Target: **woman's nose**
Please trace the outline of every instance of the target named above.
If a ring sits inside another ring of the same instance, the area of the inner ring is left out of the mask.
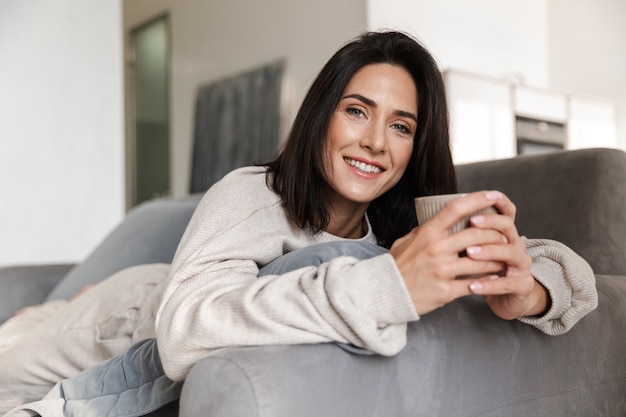
[[[381,153],[385,152],[386,146],[386,140],[385,136],[384,127],[377,123],[372,123],[369,127],[364,133],[361,139],[360,143],[361,147],[366,149],[373,153]]]

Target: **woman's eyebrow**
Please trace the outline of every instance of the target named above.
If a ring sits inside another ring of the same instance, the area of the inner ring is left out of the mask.
[[[355,94],[350,94],[342,97],[342,100],[348,98],[353,98],[357,99],[361,101],[367,105],[373,107],[377,107],[377,103],[371,99],[366,97],[359,94],[353,93]],[[413,119],[417,123],[417,116],[413,113],[401,110],[395,110],[394,113],[395,114],[402,117],[407,117]]]
[[[355,98],[359,100],[372,107],[377,107],[377,103],[371,99],[368,98],[359,94],[354,93],[356,94],[350,94],[343,97],[342,96],[342,100],[348,98]]]

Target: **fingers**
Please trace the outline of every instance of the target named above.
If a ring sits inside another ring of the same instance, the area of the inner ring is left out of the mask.
[[[515,217],[516,209],[513,203],[502,193],[498,191],[478,191],[456,199],[450,202],[438,213],[424,225],[434,229],[438,232],[447,231],[451,229],[456,223],[466,218],[479,211],[492,206],[500,213],[514,221]]]
[[[469,289],[475,294],[483,295],[493,312],[500,317],[508,320],[524,316],[533,316],[545,314],[550,307],[549,297],[546,289],[540,284],[529,274],[527,275],[518,275],[507,277],[501,277],[491,276],[476,280],[469,284]]]
[[[457,253],[467,252],[467,249],[473,250],[477,252],[481,251],[483,247],[506,244],[510,241],[499,231],[494,229],[480,229],[471,227],[442,239],[442,246],[445,246],[450,252]],[[482,259],[487,259],[489,258],[483,257]]]
[[[525,252],[525,245],[520,237],[514,222],[514,218],[516,209],[514,205],[506,196],[502,195],[502,198],[498,200],[496,205],[501,213],[506,212],[510,215],[481,214],[471,217],[470,222],[474,229],[480,229],[495,230],[501,233],[503,238],[503,242],[489,242],[468,247],[466,252],[470,258],[477,260],[483,260],[488,259],[501,261],[511,267],[523,270],[529,269],[532,261]]]
[[[505,319],[513,319],[518,317],[539,314],[546,309],[546,294],[531,276],[499,277],[495,275],[490,275],[479,279],[471,280],[436,281],[426,290],[415,295],[414,302],[418,314],[422,315],[441,307],[456,299],[473,294],[483,295],[495,314]]]
[[[422,287],[419,292],[411,293],[412,300],[417,312],[420,316],[424,315],[441,307],[459,298],[473,294],[468,283],[461,280],[453,280],[449,281],[439,280],[435,280],[429,282],[426,286]]]
[[[491,260],[481,261],[473,260],[467,257],[457,257],[452,260],[444,264],[438,264],[436,268],[433,269],[432,274],[434,279],[443,280],[454,280],[460,277],[467,276],[484,276],[495,275],[504,269],[503,263]]]
[[[476,228],[489,228],[489,230],[498,230],[505,239],[501,242],[488,242],[484,244],[476,245],[468,247],[466,251],[467,255],[472,259],[479,260],[496,260],[519,270],[529,270],[532,262],[531,258],[526,254],[525,245],[520,237],[514,224],[509,217],[495,215],[497,216],[478,216],[472,219],[472,225]]]
[[[505,215],[479,214],[470,218],[470,223],[473,227],[481,229],[491,229],[499,231],[505,238],[504,243],[517,242],[520,238],[519,234],[515,225],[513,218]]]
[[[523,295],[527,294],[532,290],[534,283],[533,277],[523,277],[519,276],[509,277],[502,277],[494,274],[474,280],[470,283],[468,287],[471,292],[475,294],[488,295],[495,295],[516,294]]]

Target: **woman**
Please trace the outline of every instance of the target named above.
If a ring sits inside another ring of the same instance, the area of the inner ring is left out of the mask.
[[[515,206],[498,191],[477,192],[454,201],[424,225],[417,226],[413,200],[417,196],[456,192],[456,179],[449,148],[447,109],[442,79],[432,56],[413,39],[399,32],[367,33],[344,46],[325,65],[306,96],[283,149],[268,165],[237,169],[213,186],[202,199],[181,241],[162,291],[156,291],[152,301],[160,304],[156,313],[156,338],[134,345],[129,352],[89,369],[52,391],[47,400],[79,388],[116,385],[92,382],[119,374],[126,381],[144,378],[139,384],[150,384],[152,390],[145,403],[133,397],[125,415],[141,415],[177,398],[181,384],[163,382],[163,371],[173,381],[183,381],[193,364],[216,349],[233,346],[335,342],[384,355],[396,355],[406,344],[406,324],[464,295],[482,294],[495,314],[505,319],[518,318],[550,334],[564,333],[597,304],[592,270],[579,256],[556,242],[522,240],[514,226]],[[500,214],[473,216],[473,227],[450,236],[449,229],[457,220],[487,206],[495,206]],[[81,408],[80,413],[91,415],[116,415],[110,410]],[[455,276],[483,274],[482,278],[458,281]],[[24,406],[39,413],[48,406]],[[98,394],[86,393],[81,399]]]
[[[583,272],[565,277],[563,265],[553,270],[538,262],[534,266],[514,225],[515,207],[504,195],[496,191],[478,192],[453,202],[428,223],[416,228],[413,200],[416,196],[456,192],[456,180],[449,149],[448,122],[443,82],[432,56],[412,38],[397,32],[364,34],[338,51],[323,68],[305,98],[286,143],[279,156],[265,167],[242,168],[232,173],[206,193],[184,235],[170,270],[169,282],[156,318],[158,347],[166,374],[174,380],[183,380],[192,365],[215,349],[228,346],[311,343],[334,341],[352,344],[384,355],[398,354],[406,342],[406,323],[465,295],[482,294],[495,314],[505,319],[519,318],[550,334],[563,333],[596,305],[593,274],[583,260],[559,244],[550,244],[550,251],[560,251]],[[354,250],[327,262],[257,279],[259,268],[292,251],[334,241],[355,242]],[[502,215],[474,216],[473,227],[451,236],[447,230],[459,219],[493,204]],[[357,253],[365,242],[391,248],[359,261]],[[593,296],[568,308],[573,298],[562,288],[570,288]],[[455,280],[456,275],[484,273],[483,279]],[[535,256],[547,242],[527,244]],[[504,263],[506,276],[498,277]],[[468,257],[457,256],[465,249]]]

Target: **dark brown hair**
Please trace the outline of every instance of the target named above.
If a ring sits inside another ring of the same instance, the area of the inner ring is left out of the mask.
[[[386,63],[403,68],[410,73],[416,85],[418,94],[418,121],[414,141],[413,154],[402,178],[394,187],[370,203],[367,211],[373,230],[381,245],[388,248],[398,238],[404,235],[417,225],[414,209],[414,198],[418,196],[456,192],[457,182],[449,145],[448,114],[443,79],[435,61],[429,52],[413,38],[401,32],[390,31],[386,32],[367,32],[345,45],[331,57],[312,84],[297,114],[287,139],[277,158],[268,164],[268,185],[281,196],[285,208],[291,221],[300,228],[308,229],[314,233],[324,230],[329,222],[329,202],[325,197],[329,188],[325,163],[326,153],[326,137],[331,118],[346,86],[357,71],[368,64]]]

